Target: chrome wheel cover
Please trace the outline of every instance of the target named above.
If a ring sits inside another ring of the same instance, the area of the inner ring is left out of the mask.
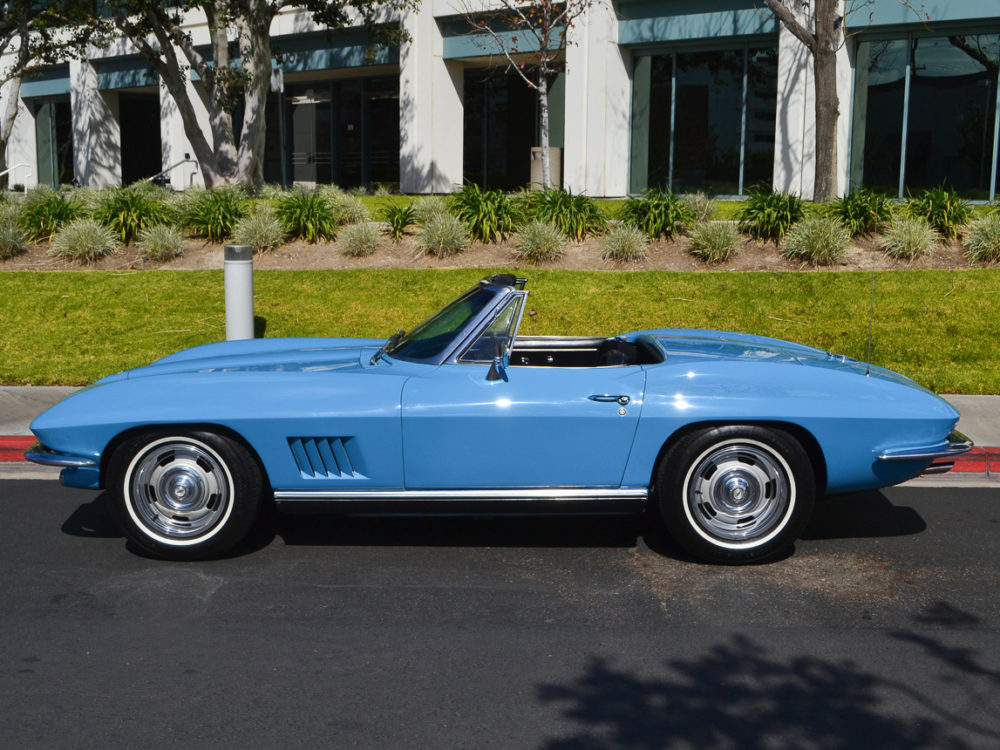
[[[717,444],[708,449],[692,464],[684,483],[685,512],[697,533],[715,544],[731,548],[746,548],[764,544],[781,531],[790,516],[795,500],[795,490],[791,470],[780,454],[764,443],[745,439],[738,439]]]
[[[168,438],[150,444],[133,459],[126,474],[127,509],[131,517],[142,530],[162,542],[179,545],[195,543],[211,536],[222,528],[232,508],[232,481],[228,469],[220,457],[204,443],[192,439]]]

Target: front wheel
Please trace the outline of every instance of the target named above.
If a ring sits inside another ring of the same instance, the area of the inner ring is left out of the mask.
[[[187,560],[216,557],[228,551],[246,536],[259,512],[265,486],[262,472],[256,460],[243,445],[229,438],[208,432],[160,431],[137,436],[127,441],[114,452],[108,466],[108,487],[113,513],[128,540],[149,554],[166,559]]]
[[[796,439],[782,430],[752,426],[724,426],[697,431],[684,436],[665,454],[657,468],[655,482],[657,497],[667,530],[681,546],[693,555],[706,561],[734,564],[764,561],[789,548],[808,522],[815,499],[815,480],[810,460]]]

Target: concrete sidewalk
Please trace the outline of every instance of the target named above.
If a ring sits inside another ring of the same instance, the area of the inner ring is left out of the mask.
[[[958,429],[972,439],[977,446],[974,451],[960,458],[952,472],[932,479],[939,482],[945,477],[957,480],[989,478],[1000,482],[1000,396],[944,395],[946,399],[962,414]],[[29,427],[31,420],[40,413],[78,389],[67,387],[8,386],[0,388],[0,468],[25,476],[31,467],[53,476],[59,472],[32,465],[16,466],[23,463],[23,452],[33,441]]]

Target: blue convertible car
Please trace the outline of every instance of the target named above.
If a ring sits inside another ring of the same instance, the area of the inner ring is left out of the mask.
[[[26,456],[39,463],[65,467],[60,478],[68,486],[106,489],[113,512],[130,542],[154,555],[178,560],[216,556],[237,545],[271,499],[282,509],[401,512],[476,508],[493,512],[609,512],[658,510],[675,540],[699,559],[736,563],[764,560],[787,549],[805,527],[816,496],[888,486],[914,477],[972,446],[954,430],[959,414],[946,402],[901,375],[803,345],[750,335],[706,330],[648,330],[611,337],[517,336],[528,293],[523,279],[497,274],[485,279],[418,326],[384,340],[335,338],[242,340],[199,346],[99,381],[40,415],[30,426],[40,441]]]

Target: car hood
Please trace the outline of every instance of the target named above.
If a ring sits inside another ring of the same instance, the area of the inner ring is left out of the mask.
[[[380,339],[333,338],[277,338],[273,339],[255,339],[221,342],[199,346],[170,355],[145,366],[113,375],[98,381],[94,385],[102,385],[119,380],[179,373],[270,372],[319,372],[337,370],[360,370],[374,352],[385,342]]]
[[[639,332],[635,335],[652,340],[664,353],[667,362],[674,364],[705,362],[715,360],[780,363],[852,372],[897,382],[923,389],[911,379],[893,371],[867,364],[843,355],[830,353],[821,349],[783,340],[748,334],[711,330],[690,329],[663,329]]]

